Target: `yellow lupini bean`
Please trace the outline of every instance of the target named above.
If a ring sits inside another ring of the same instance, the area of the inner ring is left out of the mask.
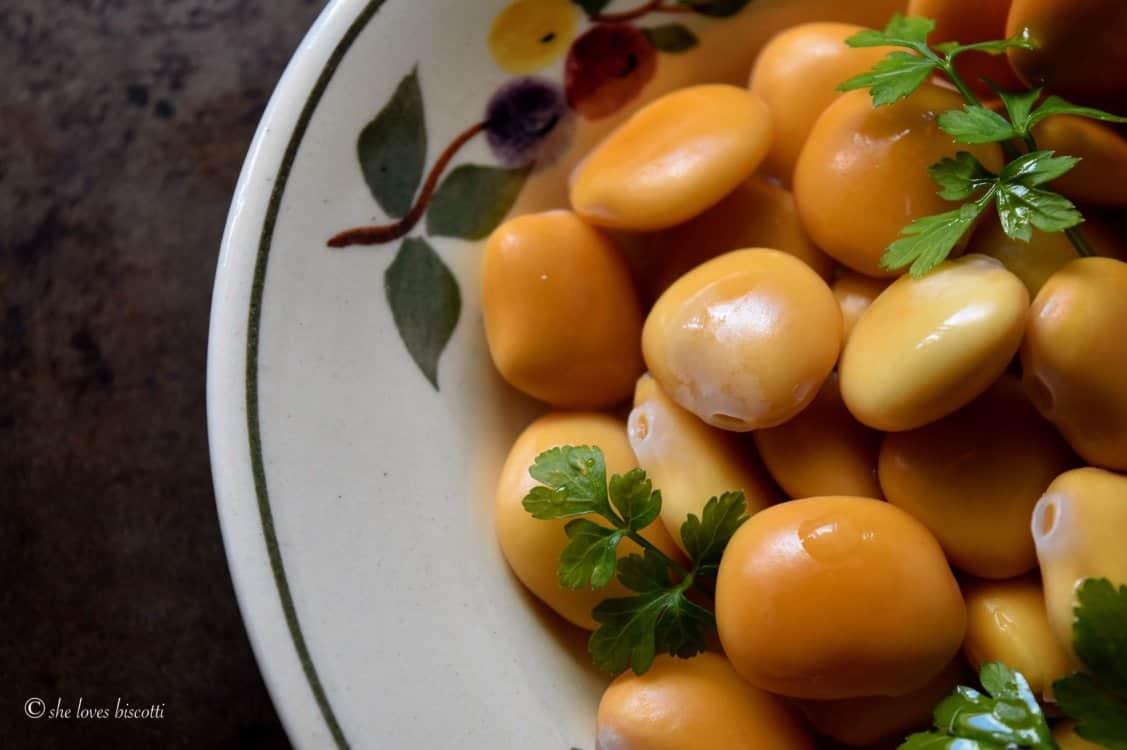
[[[1063,115],[1047,118],[1032,129],[1039,148],[1078,157],[1082,160],[1071,170],[1053,181],[1053,189],[1075,200],[1094,205],[1120,207],[1127,206],[1127,140],[1106,125],[1081,117]]]
[[[566,408],[592,408],[612,405],[628,397],[643,368],[640,349],[641,310],[625,258],[605,236],[566,210],[512,218],[493,232],[482,256],[482,304],[487,341],[495,365],[505,379],[520,390],[553,405]]]
[[[648,374],[638,380],[633,408],[628,421],[629,440],[639,464],[663,495],[661,519],[675,541],[681,545],[680,529],[690,512],[699,516],[707,499],[734,490],[743,490],[750,514],[757,512],[778,499],[770,481],[758,465],[751,446],[732,433],[709,426],[682,408],[663,392],[654,379]]]
[[[577,167],[571,178],[570,196],[573,209],[590,223],[618,229],[655,230],[677,225],[709,209],[751,176],[767,153],[770,137],[770,125],[766,104],[757,96],[733,85],[709,84],[680,89],[659,99],[642,108],[598,145]]]
[[[895,741],[890,747],[896,747],[911,732],[924,730],[930,726],[935,706],[958,685],[969,681],[967,665],[961,655],[951,661],[946,668],[921,688],[900,696],[880,696],[855,698],[836,701],[802,701],[799,705],[804,715],[819,733],[851,747],[884,747],[884,741]]]
[[[831,286],[842,312],[844,325],[844,340],[848,341],[857,322],[872,303],[890,285],[888,280],[871,278],[846,269]]]
[[[777,426],[791,418],[811,402],[834,365],[841,346],[842,325],[840,309],[824,281],[803,262],[786,253],[768,249],[747,249],[725,254],[695,268],[672,285],[652,308],[643,328],[643,353],[650,371],[662,389],[681,405],[711,425],[738,432]]]
[[[1059,642],[1071,655],[1073,647],[1072,628],[1077,587],[1086,578],[1107,578],[1117,585],[1127,583],[1127,547],[1124,543],[1124,531],[1127,527],[1127,476],[1095,468],[1083,468],[1064,473],[1052,483],[1035,508],[1031,525],[1039,561],[1049,621]]]
[[[813,750],[814,742],[802,725],[778,698],[745,682],[721,655],[704,653],[688,661],[660,654],[647,674],[638,676],[629,671],[618,677],[606,690],[598,710],[597,747],[603,750]]]
[[[964,106],[958,93],[926,83],[911,96],[891,105],[875,108],[867,91],[846,92],[821,114],[810,133],[795,169],[794,192],[802,222],[814,243],[844,265],[869,276],[888,277],[898,275],[880,267],[879,262],[889,244],[895,241],[904,227],[918,218],[951,210],[956,205],[939,197],[927,167],[960,151],[968,151],[995,173],[1003,164],[998,145],[957,145],[936,123],[939,113]]]
[[[977,253],[997,258],[1024,282],[1032,298],[1036,296],[1044,284],[1052,275],[1077,257],[1077,251],[1064,232],[1044,232],[1034,229],[1029,243],[1006,236],[1000,221],[990,218],[976,230],[967,249],[968,253]],[[1081,227],[1083,234],[1099,255],[1120,259],[1127,259],[1127,242],[1106,223],[1096,218],[1087,218]]]
[[[651,287],[659,294],[692,268],[723,253],[750,247],[768,247],[786,252],[802,260],[824,279],[829,279],[836,263],[810,242],[799,219],[792,194],[769,180],[756,176],[744,183],[716,205],[690,221],[651,236],[647,242],[656,266]]]
[[[1089,463],[1117,470],[1127,470],[1127,377],[1123,377],[1127,354],[1127,263],[1112,259],[1092,257],[1074,260],[1048,279],[1033,302],[1022,351],[1026,391],[1042,414],[1057,426],[1074,449]]]
[[[600,447],[605,457],[608,478],[615,473],[624,474],[637,466],[627,438],[625,424],[620,420],[600,414],[576,412],[559,412],[546,415],[533,422],[516,440],[501,471],[494,506],[494,523],[502,551],[514,573],[530,591],[564,618],[583,628],[594,630],[597,626],[591,615],[592,609],[604,599],[630,595],[616,580],[604,589],[585,588],[577,590],[563,588],[557,577],[560,554],[568,541],[564,530],[567,520],[549,521],[534,519],[522,506],[523,499],[537,483],[528,472],[538,455],[552,448],[564,445],[591,445]],[[644,536],[668,554],[679,557],[679,551],[661,524],[653,524],[645,529]],[[630,540],[624,540],[619,547],[619,556],[642,552],[641,548]]]
[[[836,377],[831,375],[826,381],[815,400],[803,411],[782,425],[753,433],[760,455],[771,474],[791,498],[799,498],[823,495],[849,495],[880,499],[882,495],[877,476],[877,462],[882,435],[856,421],[844,405]]]
[[[1034,506],[1054,478],[1074,464],[1072,453],[1055,429],[1028,402],[1017,379],[1006,375],[981,397],[954,414],[915,430],[887,435],[880,452],[880,482],[888,500],[918,518],[937,537],[952,564],[963,571],[982,578],[1003,579],[1020,575],[1036,567],[1036,555],[1029,527]]]
[[[843,399],[855,417],[868,426],[887,431],[901,431],[917,428],[954,412],[983,392],[1003,373],[1021,343],[1030,300],[1022,282],[995,259],[974,255],[945,263],[922,278],[902,277],[885,290],[858,321],[843,353],[839,369]]]
[[[1025,675],[1034,694],[1044,698],[1051,697],[1052,682],[1072,672],[1069,655],[1058,642],[1049,623],[1042,588],[1036,578],[1025,577],[1003,581],[976,581],[964,583],[963,590],[967,606],[967,631],[963,646],[964,654],[976,670],[986,663],[1001,662]]]
[[[789,185],[802,148],[817,118],[840,94],[836,88],[842,81],[869,70],[891,50],[885,47],[853,48],[845,44],[845,39],[864,29],[853,24],[816,22],[803,24],[784,30],[771,39],[757,57],[750,79],[750,90],[763,98],[770,110],[772,125],[772,140],[770,149],[763,169]]]

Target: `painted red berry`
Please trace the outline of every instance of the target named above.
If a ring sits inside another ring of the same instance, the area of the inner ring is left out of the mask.
[[[618,111],[636,97],[655,74],[657,65],[657,51],[642,31],[628,23],[596,24],[576,40],[569,51],[565,67],[565,84],[568,102],[582,117],[593,120],[607,117]]]

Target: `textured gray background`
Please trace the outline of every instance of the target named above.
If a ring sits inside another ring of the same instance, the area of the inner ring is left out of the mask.
[[[324,3],[320,0],[0,0],[0,745],[7,747],[284,747],[286,742],[256,668],[234,600],[218,529],[207,458],[204,380],[209,299],[222,227],[241,162],[267,98],[292,52]],[[164,703],[166,717],[160,721],[31,721],[22,712],[28,697],[111,706],[119,696],[136,706]]]

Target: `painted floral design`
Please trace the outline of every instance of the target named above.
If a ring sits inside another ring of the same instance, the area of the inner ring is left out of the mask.
[[[608,13],[611,0],[514,0],[495,17],[487,42],[492,59],[504,70],[521,75],[505,83],[487,102],[480,119],[463,129],[426,169],[428,138],[420,75],[417,67],[401,80],[390,100],[361,131],[356,146],[359,166],[372,197],[392,222],[343,230],[328,240],[329,248],[382,245],[402,240],[396,257],[384,275],[385,294],[406,349],[431,384],[438,389],[438,362],[456,328],[461,312],[461,293],[456,279],[426,238],[449,237],[475,241],[486,238],[511,210],[533,168],[551,163],[569,147],[577,118],[596,120],[614,115],[629,104],[655,75],[661,54],[681,54],[699,44],[695,33],[681,22],[641,26],[639,22],[650,17],[692,15],[723,18],[739,13],[751,0],[650,0],[630,9]],[[497,165],[460,164],[451,168],[462,147],[483,133]],[[533,75],[566,55],[563,85]],[[426,236],[410,236],[423,223]],[[590,26],[578,34],[584,14]]]

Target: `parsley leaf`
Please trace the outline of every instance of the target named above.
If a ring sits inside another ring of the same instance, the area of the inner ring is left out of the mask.
[[[1046,190],[1028,187],[1022,184],[1000,182],[997,191],[997,209],[1002,228],[1009,237],[1026,242],[1030,241],[1033,227],[1046,232],[1059,232],[1081,223],[1083,218],[1071,201],[1056,193]]]
[[[963,45],[956,44],[948,47],[942,51],[952,59],[962,53],[975,51],[993,55],[1000,55],[1011,49],[1019,49],[1032,50],[1038,48],[1034,42],[1021,36],[1015,36],[1006,39],[985,41]]]
[[[1042,120],[1050,116],[1064,114],[1073,115],[1110,122],[1123,123],[1127,122],[1127,117],[1122,117],[1094,108],[1079,106],[1071,103],[1058,96],[1049,96],[1031,116],[1027,127],[1031,128]]]
[[[688,554],[698,568],[712,568],[719,564],[720,558],[730,539],[743,523],[748,519],[746,500],[743,491],[734,491],[712,498],[705,504],[700,517],[690,513],[681,528],[681,537]]]
[[[629,667],[638,675],[645,673],[652,664],[658,650],[688,659],[704,650],[707,634],[714,621],[711,613],[692,602],[678,589],[653,591],[628,597],[605,600],[593,609],[593,617],[601,625],[591,636],[588,647],[593,661],[598,668],[613,674],[620,673]]]
[[[1088,579],[1083,582],[1077,591],[1078,603],[1073,627],[1075,652],[1089,669],[1090,674],[1077,674],[1054,682],[1053,691],[1062,710],[1077,722],[1077,733],[1088,740],[1116,750],[1127,750],[1127,586],[1116,587],[1106,579]]]
[[[627,533],[623,530],[608,527],[583,518],[570,521],[564,528],[569,540],[560,556],[558,575],[561,585],[570,589],[578,589],[588,586],[595,589],[605,587],[614,578],[617,560],[617,547]]]
[[[1042,88],[1016,92],[1007,91],[995,86],[994,90],[1002,101],[1015,131],[1019,135],[1023,136],[1028,133],[1030,126],[1030,117],[1033,109],[1043,92]]]
[[[956,143],[973,144],[989,143],[1007,140],[1017,137],[1019,135],[1010,122],[1000,115],[980,105],[967,105],[961,110],[951,110],[941,113],[938,118],[940,128],[953,137]]]
[[[643,554],[631,554],[621,559],[618,564],[618,580],[627,588],[638,593],[647,593],[661,590],[669,587],[670,581],[668,566],[662,558],[651,550],[645,550]]]
[[[535,518],[542,520],[561,519],[589,513],[609,515],[610,511],[607,494],[605,459],[600,448],[585,446],[561,446],[549,450],[538,456],[529,471],[530,475],[545,486],[533,488],[523,501],[523,507]]]
[[[888,270],[895,270],[911,264],[910,273],[915,278],[922,277],[945,260],[993,199],[993,190],[977,201],[965,204],[948,212],[919,218],[901,230],[901,238],[893,242],[880,260],[880,266]]]
[[[988,170],[969,152],[959,151],[954,158],[945,157],[928,169],[933,181],[940,186],[939,196],[947,200],[963,200],[982,190],[990,188],[998,177]]]
[[[942,701],[934,712],[934,732],[913,734],[900,746],[900,750],[929,750],[941,748],[952,750],[981,750],[1028,748],[1047,750],[1055,747],[1048,724],[1035,697],[1023,675],[998,663],[988,663],[981,668],[980,678],[986,693],[960,685],[952,695]]]
[[[639,531],[654,522],[660,514],[662,503],[660,491],[654,491],[652,485],[644,470],[637,468],[628,472],[625,476],[613,475],[610,481],[610,499],[623,518],[629,530]]]
[[[874,65],[871,70],[848,79],[837,86],[837,91],[848,91],[868,87],[875,107],[891,104],[915,92],[937,68],[937,61],[908,52],[896,51]]]
[[[883,31],[868,29],[856,33],[845,40],[846,44],[851,47],[898,46],[917,49],[919,45],[926,45],[928,36],[937,24],[934,20],[922,17],[905,16],[895,12]]]
[[[1023,154],[1007,164],[1000,173],[999,177],[1003,183],[1019,184],[1028,187],[1033,187],[1058,178],[1073,168],[1081,160],[1077,157],[1067,156],[1055,157],[1053,151],[1041,150]]]

